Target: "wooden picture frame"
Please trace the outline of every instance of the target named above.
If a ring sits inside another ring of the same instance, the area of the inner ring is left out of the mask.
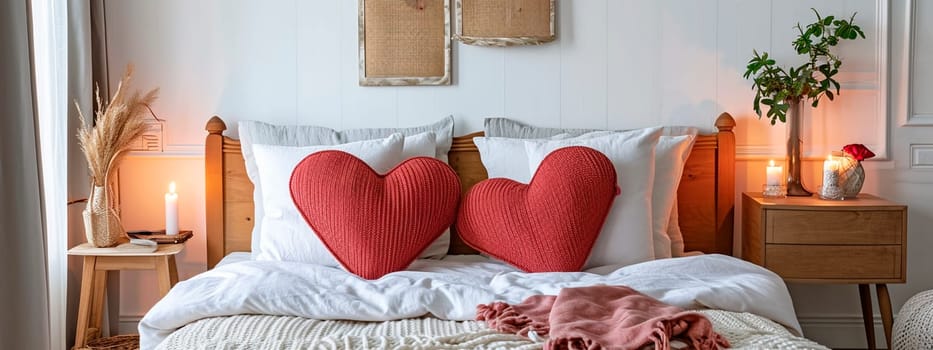
[[[364,86],[446,85],[450,85],[451,77],[450,5],[448,0],[359,0],[359,85]]]
[[[481,46],[499,46],[538,45],[553,41],[556,37],[556,0],[455,0],[456,20],[457,24],[455,38],[465,44]]]

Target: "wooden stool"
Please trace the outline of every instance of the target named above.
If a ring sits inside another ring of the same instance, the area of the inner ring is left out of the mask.
[[[178,279],[175,259],[175,255],[184,249],[184,244],[160,244],[155,252],[149,252],[143,247],[136,248],[126,245],[119,248],[97,248],[88,243],[84,243],[69,250],[68,255],[84,256],[83,269],[74,349],[80,349],[86,347],[87,341],[100,337],[102,324],[104,299],[106,288],[108,271],[135,270],[155,270],[157,273],[160,296],[165,296]]]

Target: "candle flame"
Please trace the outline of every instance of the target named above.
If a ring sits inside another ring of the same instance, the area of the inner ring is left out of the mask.
[[[173,180],[169,185],[169,192],[171,193],[175,193],[176,189],[176,184]]]
[[[770,167],[774,167],[775,165],[773,158],[771,161],[770,159],[769,165]]]
[[[833,161],[833,157],[832,154],[829,154],[827,160],[829,161]]]

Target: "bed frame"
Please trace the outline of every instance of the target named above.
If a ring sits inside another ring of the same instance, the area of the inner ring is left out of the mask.
[[[733,131],[735,120],[727,113],[722,113],[715,122],[718,133],[698,136],[685,168],[678,192],[680,226],[684,236],[686,250],[733,255],[733,236],[735,189],[735,137]],[[208,268],[213,268],[228,252],[250,252],[254,213],[253,194],[253,185],[247,177],[239,140],[222,135],[227,127],[219,117],[214,116],[207,122],[206,129],[209,133],[205,144],[206,209],[207,250]],[[449,154],[449,163],[460,177],[463,193],[478,182],[487,178],[487,173],[480,160],[479,153],[471,138],[484,135],[478,132],[454,138]],[[468,254],[477,252],[462,242],[456,233],[452,232],[449,254]]]

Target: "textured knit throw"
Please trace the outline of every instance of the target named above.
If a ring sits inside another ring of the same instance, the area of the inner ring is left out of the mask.
[[[477,306],[477,320],[484,320],[490,327],[502,332],[526,335],[533,330],[537,335],[549,338],[545,345],[545,349],[639,349],[652,343],[657,350],[670,349],[670,339],[675,338],[684,341],[692,349],[716,349],[729,346],[728,341],[713,330],[712,323],[699,313],[685,311],[677,307],[668,305],[625,286],[593,286],[587,287],[562,289],[558,296],[535,295],[514,306],[499,302]]]
[[[528,185],[504,178],[489,179],[476,184],[467,194],[461,206],[457,226],[461,239],[474,248],[528,272],[580,271],[589,255],[618,192],[616,173],[612,163],[605,155],[591,148],[575,146],[555,150],[544,159]]]
[[[297,165],[292,174],[290,188],[293,201],[305,220],[338,261],[350,272],[367,279],[377,279],[388,273],[403,270],[453,223],[460,195],[460,180],[449,165],[433,158],[419,157],[406,160],[384,175],[379,174],[357,157],[341,151],[323,151],[308,156]]]

